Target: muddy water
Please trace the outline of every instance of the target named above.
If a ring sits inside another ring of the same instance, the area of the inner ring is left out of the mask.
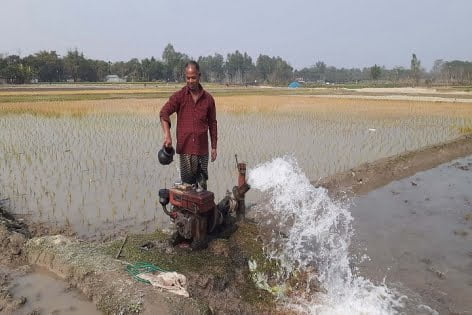
[[[384,280],[403,294],[408,296],[405,312],[411,314],[435,314],[435,311],[441,314],[472,314],[472,156],[447,163],[433,169],[418,173],[412,177],[397,181],[354,200],[355,205],[351,210],[355,230],[352,248],[360,258],[365,253],[371,257],[358,265],[359,272],[369,278],[380,282]]]
[[[26,297],[26,303],[18,310],[13,313],[17,315],[30,314],[35,311],[37,312],[33,314],[53,314],[58,315],[79,314],[98,315],[103,313],[98,311],[93,303],[87,299],[75,289],[71,288],[64,282],[59,279],[49,272],[41,269],[36,269],[35,271],[24,276],[17,278],[13,281],[13,288],[11,291],[14,297]]]
[[[177,162],[165,167],[158,164],[156,153],[162,141],[161,130],[155,117],[151,115],[111,114],[92,114],[78,118],[63,116],[53,118],[26,115],[5,115],[0,117],[0,194],[10,199],[11,212],[27,215],[29,219],[44,221],[54,225],[69,226],[81,236],[106,236],[121,230],[144,231],[168,227],[169,221],[156,201],[159,188],[168,187],[179,179]],[[239,114],[219,113],[219,151],[217,161],[209,166],[210,177],[209,189],[215,192],[218,201],[235,184],[236,178],[234,154],[238,153],[240,160],[247,160],[249,168],[274,157],[292,153],[309,178],[313,180],[347,169],[365,162],[454,138],[459,134],[458,127],[467,125],[470,119],[453,116],[430,116],[412,111],[410,116],[364,117],[347,113],[332,113],[328,111],[304,113],[284,113],[258,112]],[[248,195],[248,202],[257,201],[258,195],[251,190]]]

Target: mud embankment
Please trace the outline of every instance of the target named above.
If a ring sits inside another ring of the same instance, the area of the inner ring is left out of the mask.
[[[159,232],[145,235],[130,235],[125,244],[122,239],[109,242],[88,242],[62,235],[31,236],[26,225],[18,221],[2,209],[0,216],[0,233],[2,252],[6,253],[0,261],[0,314],[7,313],[21,312],[27,302],[23,296],[16,296],[12,293],[13,283],[20,277],[32,272],[31,266],[43,268],[65,281],[71,288],[75,288],[96,305],[97,309],[106,314],[216,314],[238,313],[242,314],[271,313],[275,311],[274,298],[269,292],[257,289],[252,281],[248,265],[248,260],[258,261],[260,267],[265,267],[261,241],[257,237],[257,225],[241,222],[236,232],[226,239],[215,239],[206,250],[194,252],[184,248],[174,248],[168,244],[168,236]],[[140,261],[144,261],[169,271],[176,271],[186,276],[190,298],[182,297],[134,280],[125,270],[126,266]],[[121,259],[114,259],[119,251]],[[44,232],[44,228],[35,230]],[[21,230],[24,234],[16,231]]]
[[[315,185],[327,188],[333,196],[340,197],[344,195],[352,196],[367,193],[375,189],[383,186],[393,181],[414,175],[415,173],[433,168],[443,163],[472,154],[472,134],[467,134],[454,140],[430,146],[414,151],[408,151],[404,153],[390,157],[385,158],[369,163],[365,163],[350,170],[332,175],[315,182]]]
[[[7,313],[12,311],[20,307],[25,303],[25,299],[13,297],[10,291],[10,284],[13,276],[7,266],[19,266],[27,264],[27,260],[24,254],[24,247],[28,237],[30,236],[25,224],[18,221],[3,209],[1,202],[0,204],[0,286],[0,314]]]

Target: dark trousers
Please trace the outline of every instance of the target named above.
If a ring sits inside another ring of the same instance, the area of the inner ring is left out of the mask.
[[[209,155],[198,155],[184,154],[180,154],[180,169],[181,179],[183,183],[192,184],[198,184],[201,188],[205,190],[207,189],[208,171],[208,167]]]

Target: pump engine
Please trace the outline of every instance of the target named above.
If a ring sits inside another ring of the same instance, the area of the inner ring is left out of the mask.
[[[206,248],[208,241],[208,236],[219,233],[232,226],[235,220],[244,218],[245,214],[245,194],[251,188],[246,182],[246,163],[237,163],[237,156],[236,160],[238,171],[238,184],[232,188],[232,192],[228,191],[225,197],[217,204],[215,204],[214,192],[199,189],[193,185],[185,184],[175,184],[171,189],[160,189],[159,194],[159,201],[163,208],[163,210],[171,219],[176,227],[176,231],[172,237],[173,246],[185,241],[189,241],[191,249],[197,249]],[[167,209],[169,202],[171,207]]]

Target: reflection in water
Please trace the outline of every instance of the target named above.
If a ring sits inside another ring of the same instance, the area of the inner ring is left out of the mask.
[[[30,115],[5,115],[0,117],[0,193],[9,199],[13,212],[31,214],[32,218],[59,224],[68,224],[81,235],[107,234],[111,231],[127,227],[135,231],[144,231],[167,226],[169,220],[162,213],[156,197],[159,188],[168,187],[179,179],[177,162],[165,167],[157,162],[157,152],[163,140],[157,116],[134,114],[115,114],[99,113],[78,117],[62,116],[49,118]],[[234,153],[251,166],[288,153],[293,155],[309,178],[313,180],[353,167],[361,163],[457,137],[457,130],[450,127],[465,124],[464,120],[456,117],[416,116],[371,119],[345,114],[323,112],[285,113],[252,112],[243,114],[218,113],[219,133],[219,152],[217,161],[209,166],[210,177],[209,189],[215,192],[217,200],[223,197],[226,189],[233,187],[236,176]],[[250,191],[247,202],[255,202],[259,197],[256,192]]]

